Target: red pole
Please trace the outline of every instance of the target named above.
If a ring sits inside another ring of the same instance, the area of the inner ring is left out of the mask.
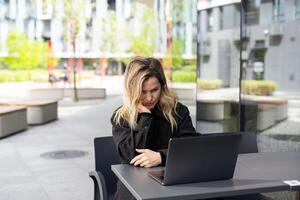
[[[99,71],[101,76],[105,76],[106,74],[106,68],[105,70],[106,66],[106,58],[104,57],[100,57],[99,60]]]
[[[48,40],[48,44],[47,42],[48,47],[48,51],[47,54],[48,52],[47,61],[47,66],[48,72],[49,74],[53,72],[53,55],[52,48],[52,44],[51,40]]]
[[[71,83],[73,79],[72,75],[73,73],[73,69],[74,63],[73,58],[68,58],[68,67],[69,75],[70,79],[69,77],[69,82]]]
[[[82,65],[82,60],[79,56],[77,59],[77,65],[78,77],[78,81],[82,80],[81,79],[81,75]]]
[[[172,78],[172,21],[170,20],[168,21],[167,22],[167,52],[168,60],[167,64],[168,70],[168,77],[171,82]]]
[[[73,81],[73,69],[74,63],[73,56],[69,56],[68,59],[68,69],[69,75],[68,73],[69,77],[69,83],[72,83]],[[67,50],[68,52],[72,52],[72,48],[71,37],[70,33],[68,30],[67,39]]]

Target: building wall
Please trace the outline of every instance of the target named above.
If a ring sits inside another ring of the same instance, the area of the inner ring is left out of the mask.
[[[253,64],[256,60],[253,56],[254,52],[259,48],[254,45],[258,42],[264,41],[265,44],[263,48],[265,52],[264,65],[265,69],[264,76],[264,80],[271,80],[276,82],[278,86],[278,90],[298,90],[300,83],[300,68],[299,64],[300,46],[300,20],[295,20],[295,0],[287,0],[285,7],[285,18],[283,22],[274,22],[273,12],[273,5],[272,1],[263,1],[259,6],[259,24],[255,24],[243,25],[243,36],[246,48],[243,51],[243,58],[247,63],[247,73],[246,77],[249,79],[254,79],[253,72]],[[199,32],[200,42],[200,47],[199,51],[200,57],[200,78],[205,79],[219,79],[223,80],[225,86],[234,87],[238,86],[239,66],[240,43],[239,26],[240,14],[238,8],[240,3],[223,6],[212,7],[213,27],[211,32],[207,30],[208,18],[208,9],[203,9],[199,11],[200,19],[200,28]],[[203,55],[202,48],[206,49],[205,42],[209,39],[209,55]],[[219,17],[224,15],[223,30],[220,30],[221,22]],[[221,12],[223,9],[223,15]]]
[[[239,18],[239,16],[234,5],[228,5],[223,8],[223,15],[221,15],[219,7],[212,8],[213,24],[212,31],[208,31],[207,27],[207,23],[205,23],[208,19],[207,10],[200,11],[200,43],[208,43],[207,47],[209,52],[208,55],[203,56],[202,57],[200,53],[200,78],[207,79],[222,79],[224,86],[237,87],[238,85],[238,81],[237,77],[239,76],[239,49],[234,41],[234,35],[239,30],[236,18]],[[220,18],[225,17],[223,16],[227,16],[224,18],[222,31],[220,29]],[[200,44],[200,49],[202,48]]]
[[[157,21],[152,22],[156,30],[155,35],[155,53],[161,55],[167,54],[167,38],[166,15],[167,3],[172,3],[172,1],[162,0],[145,1],[135,0],[85,0],[85,13],[80,22],[81,28],[76,45],[78,51],[82,57],[92,57],[96,58],[100,56],[101,52],[100,47],[103,46],[103,36],[101,32],[103,25],[102,20],[107,17],[108,10],[113,10],[116,16],[119,29],[121,28],[120,24],[124,25],[133,33],[138,34],[142,23],[140,16],[144,14],[138,7],[148,7],[154,10]],[[54,56],[67,58],[73,56],[71,43],[68,40],[64,30],[68,24],[63,22],[64,14],[63,1],[54,1],[55,5],[42,6],[43,2],[51,2],[53,1],[41,0],[34,1],[24,0],[0,0],[0,54],[6,53],[5,41],[10,31],[15,27],[26,34],[31,39],[36,39],[41,40],[46,37],[51,37]],[[184,40],[184,54],[189,56],[195,57],[196,51],[196,15],[196,0],[191,1],[183,1],[184,7],[182,11],[184,18],[180,26],[174,23],[173,26],[174,30],[179,29],[182,34],[181,38]],[[123,37],[127,34],[118,34],[118,53],[125,54],[129,52],[130,42]],[[103,52],[109,55],[116,52]],[[136,7],[133,12],[133,7]],[[118,30],[118,33],[123,32]]]

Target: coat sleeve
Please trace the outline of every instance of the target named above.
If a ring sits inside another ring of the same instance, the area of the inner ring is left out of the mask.
[[[149,113],[141,113],[139,117],[138,124],[137,128],[135,129],[130,128],[128,123],[124,120],[122,120],[120,124],[116,124],[113,120],[113,116],[111,119],[112,127],[112,132],[113,136],[117,149],[119,155],[121,159],[122,163],[129,163],[131,159],[133,159],[137,154],[138,153],[134,150],[137,148],[145,148],[145,147],[147,143],[147,139],[152,120],[152,115]]]
[[[175,132],[174,137],[182,137],[193,136],[197,136],[200,134],[197,134],[192,122],[191,118],[190,113],[187,107],[179,103],[178,110],[177,109],[178,114],[177,127],[176,134]]]
[[[176,119],[177,125],[177,127],[173,136],[173,137],[177,138],[178,137],[182,137],[197,136],[199,135],[196,131],[192,123],[192,122],[188,108],[180,103],[178,103],[177,115]],[[159,152],[161,156],[162,161],[161,165],[165,165],[165,163],[167,155],[167,149],[160,149]]]

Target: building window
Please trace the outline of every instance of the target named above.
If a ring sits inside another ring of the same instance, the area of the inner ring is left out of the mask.
[[[244,20],[244,24],[249,25],[254,25],[259,24],[259,11],[260,3],[259,1],[247,0],[246,2],[245,15]]]
[[[223,30],[224,28],[224,17],[223,8],[221,5],[219,8],[219,30]]]
[[[296,19],[300,20],[300,0],[295,0],[295,19]]]
[[[275,22],[282,22],[284,21],[285,9],[285,0],[274,0],[273,3],[273,18]]]
[[[212,9],[208,9],[207,12],[207,31],[209,32],[213,31],[213,16]]]

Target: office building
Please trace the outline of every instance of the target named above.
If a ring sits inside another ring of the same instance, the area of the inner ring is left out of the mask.
[[[225,87],[238,87],[240,72],[240,55],[242,59],[242,69],[243,79],[253,80],[254,79],[270,80],[276,82],[278,90],[295,91],[299,89],[300,81],[300,57],[300,0],[255,0],[243,1],[245,10],[242,21],[241,36],[240,33],[240,25],[241,1],[237,0],[230,0],[222,1],[214,0],[210,1],[200,0],[198,2],[199,37],[200,41],[199,45],[200,67],[198,73],[200,77],[208,79],[221,79]]]
[[[64,3],[69,1],[61,1],[39,0],[35,1],[23,0],[0,0],[0,55],[4,56],[7,55],[6,39],[9,33],[16,28],[27,35],[29,39],[43,40],[47,40],[51,39],[53,55],[59,58],[70,58],[74,56],[70,33],[71,20],[70,13],[77,13],[76,19],[80,27],[79,32],[75,40],[76,48],[76,57],[96,59],[100,57],[114,58],[121,57],[130,57],[134,55],[130,48],[130,43],[128,35],[126,31],[133,35],[139,35],[143,30],[143,16],[146,11],[150,9],[153,19],[152,23],[154,32],[154,56],[161,57],[166,56],[168,47],[167,43],[168,37],[168,29],[167,24],[170,20],[172,24],[172,35],[180,37],[183,40],[184,46],[183,56],[190,58],[195,58],[196,50],[196,43],[195,39],[196,33],[196,1],[173,1],[182,7],[177,9],[173,7],[174,12],[179,13],[182,17],[173,18],[180,15],[170,13],[170,6],[174,2],[167,0],[155,0],[151,1],[133,0],[80,0],[73,4],[74,8],[68,10]],[[177,10],[184,7],[184,12]]]

